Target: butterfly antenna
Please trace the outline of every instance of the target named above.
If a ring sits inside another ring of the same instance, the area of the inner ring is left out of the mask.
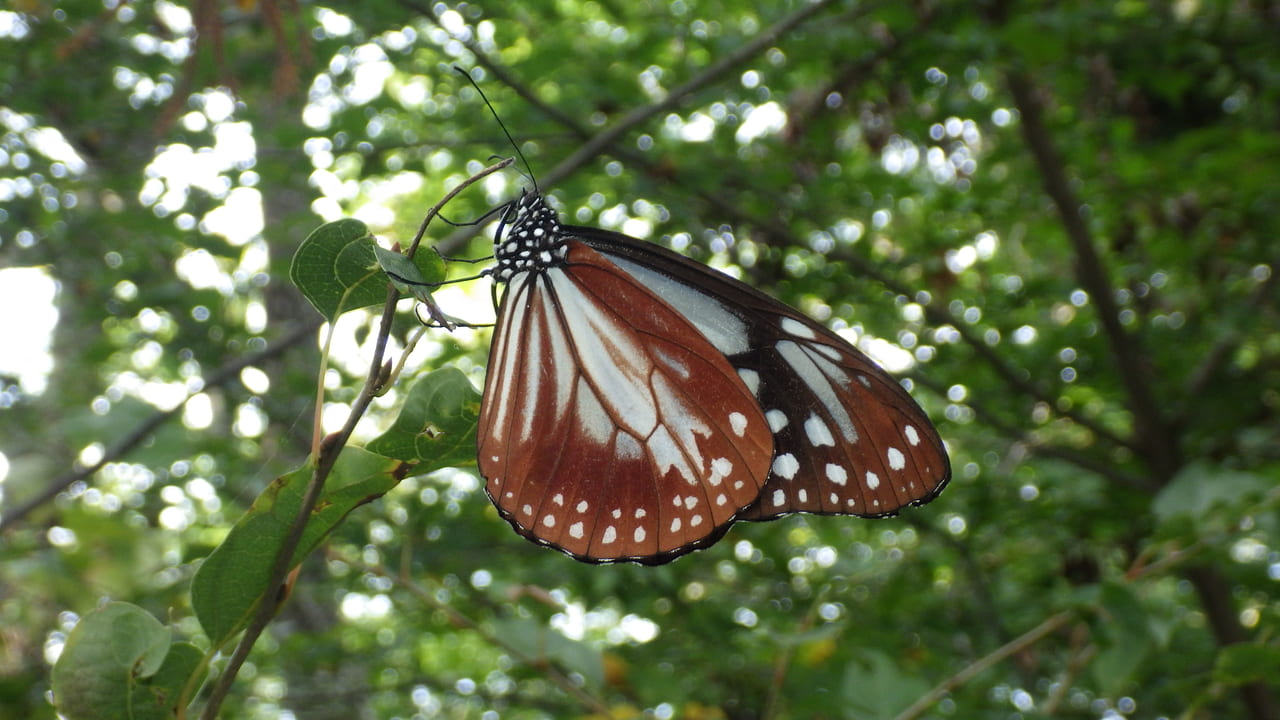
[[[452,68],[465,77],[477,91],[518,156],[529,172],[529,177],[536,192],[540,192],[530,165],[498,114],[482,90],[468,71],[455,64]]]

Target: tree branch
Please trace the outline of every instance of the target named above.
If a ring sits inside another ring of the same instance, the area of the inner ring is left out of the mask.
[[[202,715],[205,720],[214,720],[239,671],[259,637],[280,609],[273,593],[283,585],[289,572],[293,557],[328,477],[331,473],[341,451],[346,445],[356,426],[391,374],[391,365],[383,362],[400,293],[392,283],[388,282],[386,299],[381,317],[373,355],[365,383],[351,407],[345,424],[339,431],[327,437],[314,452],[315,466],[303,499],[275,558],[265,586],[265,590],[241,639],[213,689]],[[493,165],[470,177],[451,192],[427,214],[410,251],[415,250],[418,242],[425,233],[427,224],[447,201],[467,187],[509,163],[505,161]],[[323,377],[318,383],[323,387]]]
[[[7,531],[35,509],[48,502],[75,483],[89,478],[108,464],[124,458],[144,441],[163,424],[180,413],[190,399],[213,388],[222,386],[237,377],[244,368],[258,364],[281,354],[318,329],[321,323],[317,321],[298,325],[263,350],[240,358],[214,371],[202,379],[200,387],[189,394],[186,400],[169,410],[155,412],[105,451],[100,459],[91,465],[74,469],[53,480],[40,493],[0,516],[0,532]]]
[[[1062,611],[1050,617],[1032,629],[963,669],[938,685],[896,716],[896,720],[910,720],[920,717],[923,713],[953,690],[1012,655],[1033,645],[1045,637],[1063,627],[1077,615],[1074,611]]]
[[[532,91],[515,82],[496,62],[488,58],[473,45],[468,48],[476,55],[478,62],[499,77],[506,79],[518,93],[585,140],[578,150],[563,160],[549,172],[540,176],[545,187],[552,187],[609,150],[631,159],[638,157],[620,149],[618,142],[623,136],[654,118],[683,104],[687,98],[721,78],[776,43],[780,37],[809,20],[837,0],[817,0],[777,22],[734,51],[716,61],[689,80],[670,91],[662,100],[635,108],[607,128],[595,134],[586,133],[578,122],[538,101]],[[443,253],[455,252],[477,231],[473,228],[463,228],[437,243]],[[434,20],[434,14],[411,0],[400,1]]]
[[[1083,207],[1070,187],[1064,164],[1045,125],[1037,90],[1025,75],[1012,70],[1006,77],[1009,90],[1020,113],[1023,135],[1039,169],[1046,192],[1056,206],[1068,239],[1075,253],[1077,277],[1092,299],[1123,385],[1129,398],[1129,408],[1133,415],[1137,444],[1143,449],[1142,456],[1160,485],[1172,479],[1181,463],[1180,449],[1172,431],[1166,424],[1149,383],[1152,374],[1147,357],[1137,338],[1126,331],[1122,324],[1114,290],[1081,212]]]

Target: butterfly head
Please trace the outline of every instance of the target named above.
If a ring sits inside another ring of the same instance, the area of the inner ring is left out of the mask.
[[[563,262],[566,252],[565,237],[555,211],[549,207],[539,193],[526,190],[514,201],[506,212],[495,236],[495,258],[498,264],[493,273],[498,282],[509,282],[517,273],[541,270]]]

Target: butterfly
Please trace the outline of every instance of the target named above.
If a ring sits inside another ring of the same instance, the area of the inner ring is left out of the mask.
[[[716,542],[738,520],[768,520],[795,512],[880,517],[935,499],[951,477],[948,454],[934,426],[900,383],[840,336],[785,304],[725,274],[658,245],[599,228],[564,225],[535,188],[505,206],[495,236],[495,265],[486,272],[505,288],[500,301],[478,425],[478,465],[487,493],[502,517],[522,536],[586,562],[663,563]]]

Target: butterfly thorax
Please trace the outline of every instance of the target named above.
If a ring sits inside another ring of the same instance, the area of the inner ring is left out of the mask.
[[[507,283],[518,273],[543,270],[563,263],[567,252],[564,235],[556,214],[537,192],[525,192],[515,203],[510,213],[512,217],[505,238],[501,227],[495,239],[495,258],[497,265],[492,273],[497,281]]]

